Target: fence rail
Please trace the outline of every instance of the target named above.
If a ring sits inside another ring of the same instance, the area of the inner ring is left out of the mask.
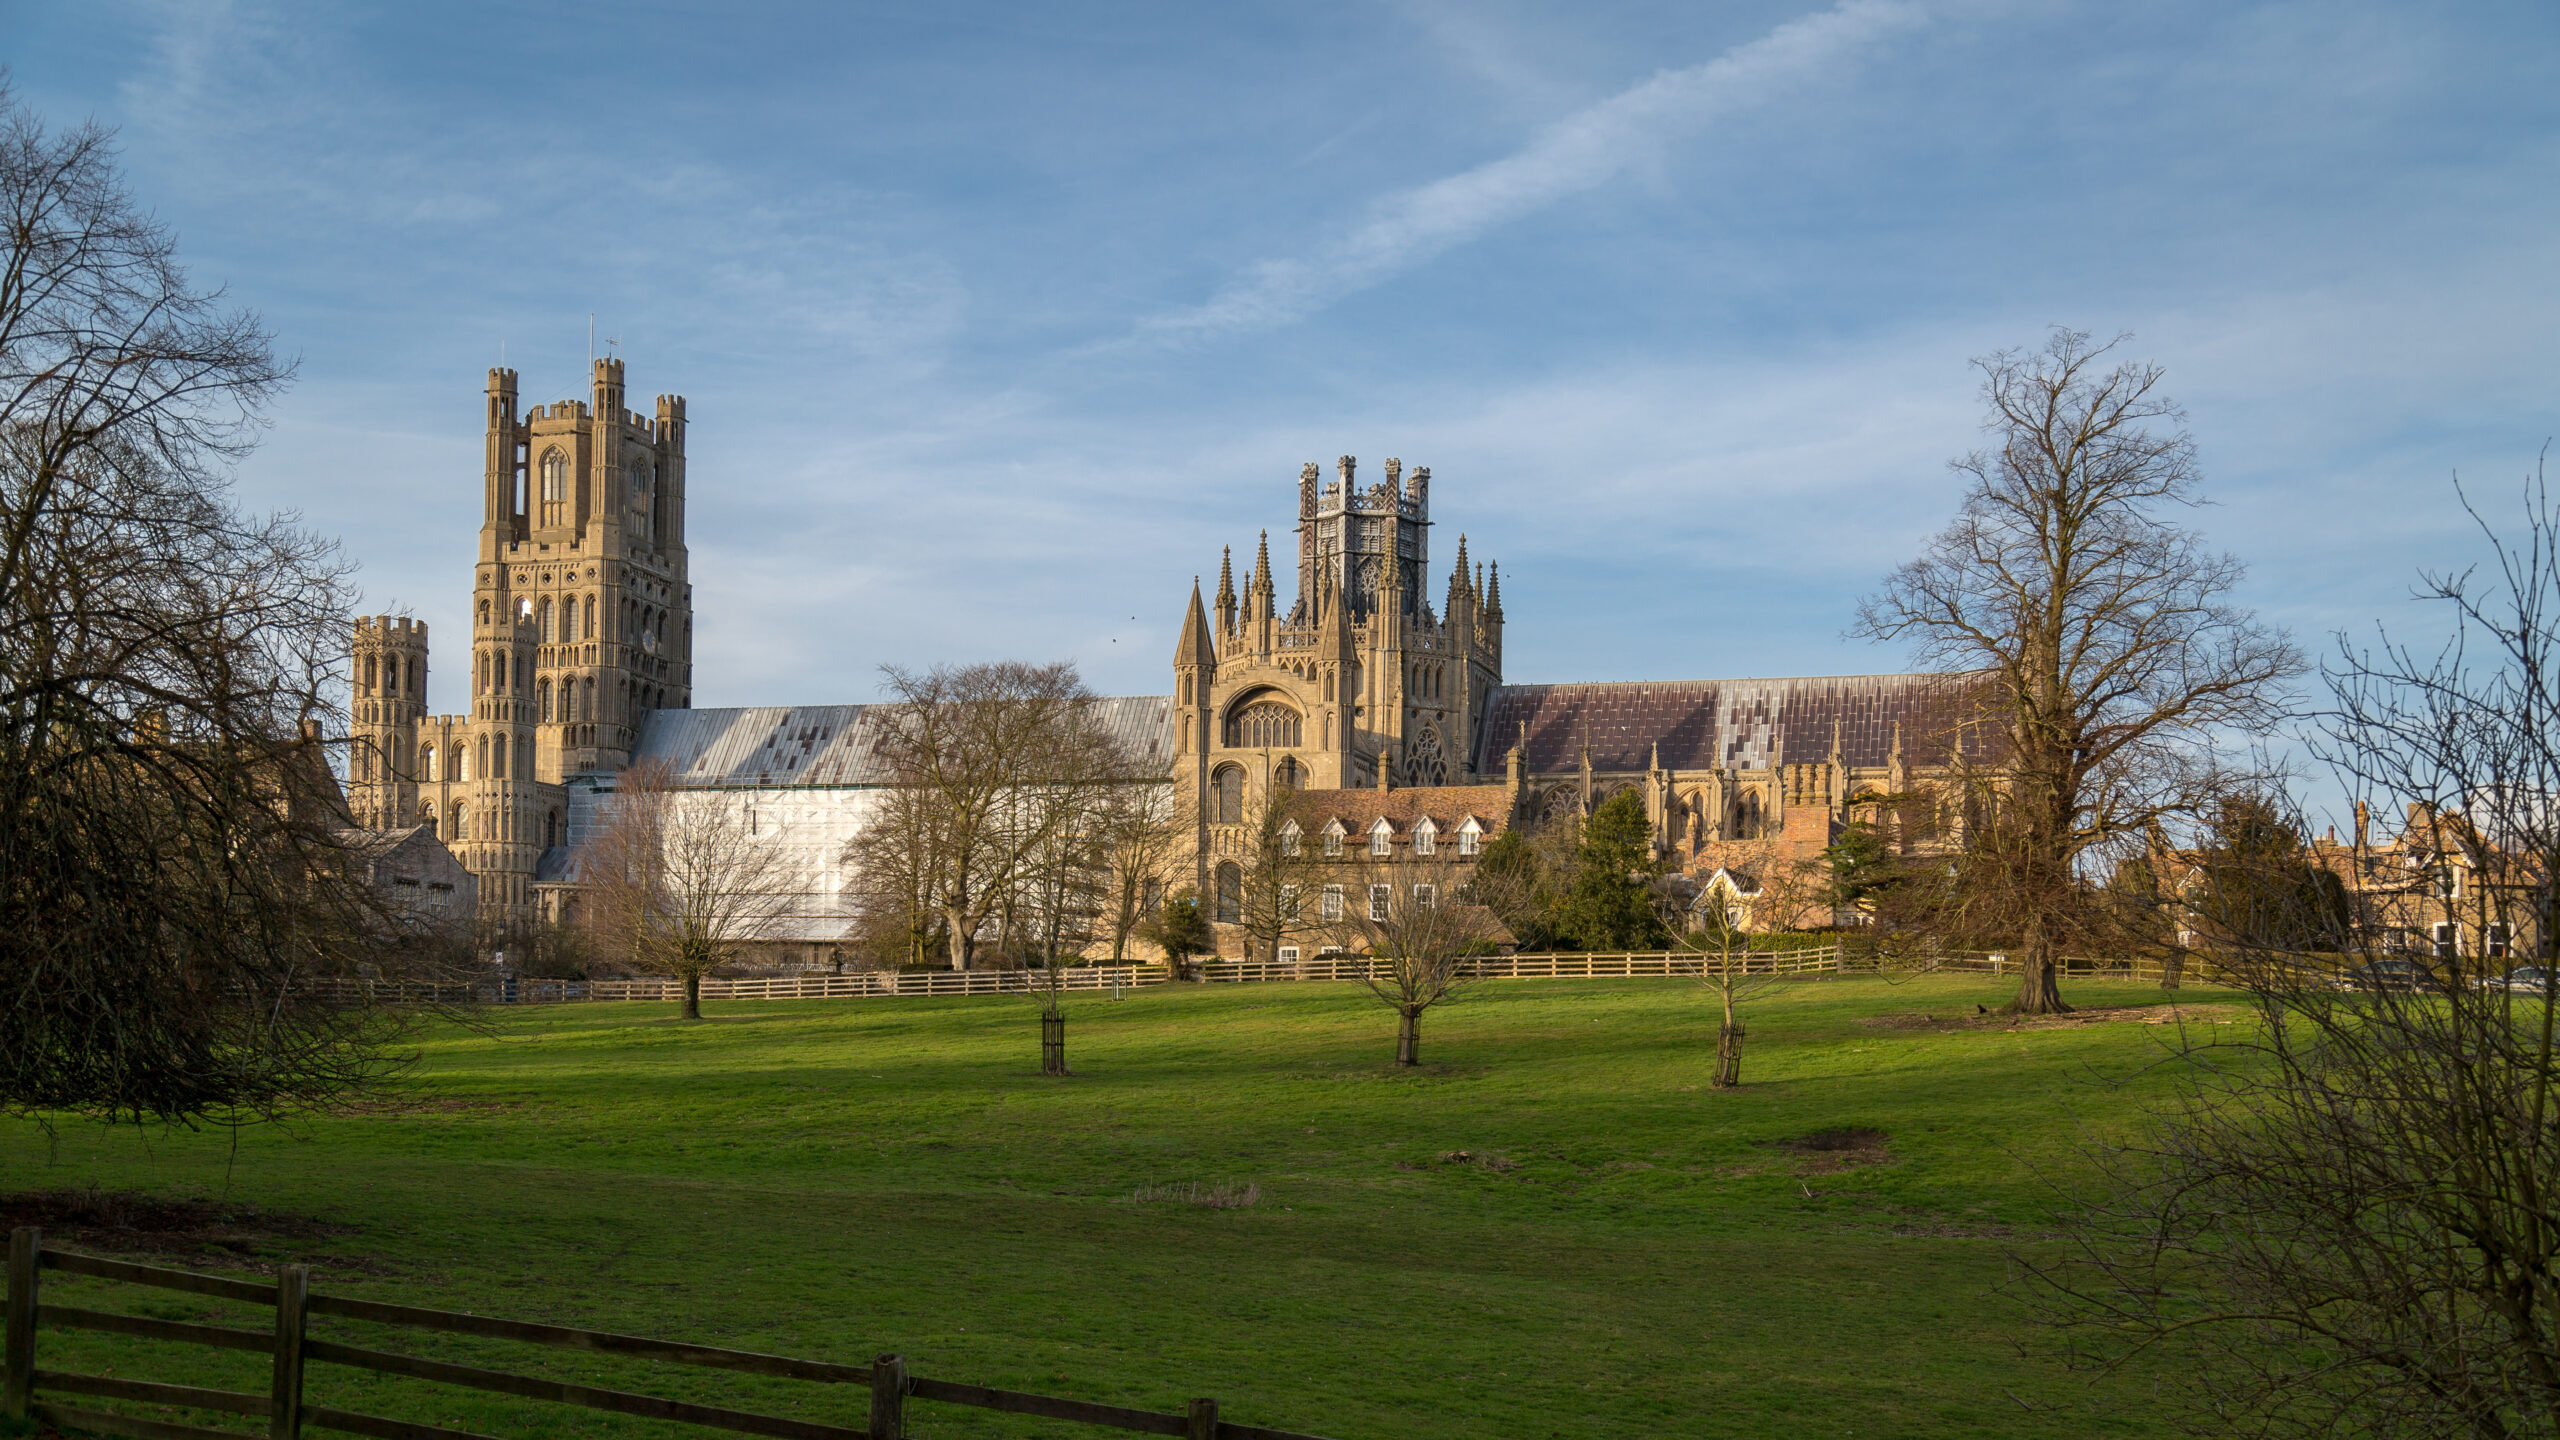
[[[1801,976],[1886,972],[2015,974],[2018,965],[2001,952],[1950,952],[1882,958],[1870,947],[1834,944],[1736,953],[1731,959],[1688,951],[1596,953],[1550,952],[1481,957],[1466,962],[1466,973],[1483,978],[1670,978],[1711,974],[1729,962],[1739,974]],[[971,970],[815,974],[760,977],[707,977],[699,983],[703,1000],[841,999],[1038,993],[1046,987],[1040,971]],[[682,997],[681,981],[654,976],[621,979],[569,980],[516,978],[445,985],[328,976],[307,983],[340,1002],[531,1004],[595,1001],[671,1001]],[[1357,981],[1375,965],[1364,957],[1330,954],[1289,961],[1205,961],[1191,965],[1192,978],[1207,983]],[[1154,965],[1072,966],[1061,972],[1061,989],[1085,992],[1151,987],[1172,982],[1171,966]],[[2158,959],[2063,957],[2065,977],[2164,980],[2165,968]],[[2186,972],[2193,977],[2203,968],[2191,961]]]
[[[243,1281],[45,1248],[38,1228],[21,1226],[12,1233],[8,1262],[4,1343],[0,1343],[0,1416],[147,1440],[254,1440],[244,1432],[56,1403],[47,1394],[116,1399],[266,1417],[268,1440],[297,1440],[305,1427],[397,1440],[491,1440],[469,1431],[306,1404],[305,1366],[318,1362],[534,1399],[784,1440],[906,1440],[908,1399],[968,1406],[1190,1440],[1324,1440],[1315,1436],[1223,1421],[1215,1399],[1192,1399],[1184,1413],[1159,1412],[909,1375],[902,1355],[884,1354],[865,1367],[314,1293],[305,1266],[286,1265],[275,1283]],[[313,1315],[603,1352],[807,1381],[867,1387],[867,1421],[859,1428],[567,1382],[338,1343],[308,1334]],[[36,1361],[39,1327],[74,1328],[265,1353],[274,1358],[267,1395],[42,1369]],[[124,1283],[209,1295],[274,1309],[270,1332],[208,1326],[39,1302],[40,1273],[48,1269]]]

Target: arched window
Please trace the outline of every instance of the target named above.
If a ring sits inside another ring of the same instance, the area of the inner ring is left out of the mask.
[[[555,446],[546,451],[540,463],[541,487],[541,524],[545,526],[559,526],[567,523],[567,466],[565,454]]]
[[[653,538],[654,505],[652,477],[647,460],[636,457],[630,462],[627,472],[627,485],[631,515],[631,526],[634,537],[645,542]]]
[[[1335,676],[1329,669],[1324,676],[1322,684],[1322,699],[1330,704],[1335,698]]]
[[[469,812],[467,808],[457,807],[453,813],[453,839],[464,840],[469,838]]]
[[[1230,713],[1223,743],[1230,748],[1293,747],[1301,745],[1302,723],[1297,710],[1275,700],[1264,698],[1242,706]]]
[[[482,777],[488,777],[494,773],[489,769],[488,742],[485,736],[478,739],[474,744],[475,772]]]
[[[1734,838],[1741,840],[1752,840],[1761,838],[1762,815],[1760,799],[1756,792],[1743,795],[1736,807],[1734,830]]]
[[[595,683],[592,677],[583,680],[581,692],[580,720],[592,720],[596,718],[595,695]]]
[[[417,671],[417,660],[413,657],[406,663],[406,688],[405,693],[413,698],[423,698],[419,688],[419,679]]]
[[[1243,795],[1244,774],[1240,767],[1230,765],[1220,769],[1215,776],[1216,816],[1218,823],[1242,823],[1244,802]]]
[[[376,657],[366,656],[362,665],[360,687],[369,694],[376,686]]]
[[[1240,923],[1243,900],[1243,881],[1241,869],[1234,861],[1220,863],[1216,873],[1215,918],[1222,923]]]
[[[557,847],[560,843],[561,816],[556,810],[547,815],[545,829],[545,848]]]
[[[421,747],[419,754],[420,780],[431,782],[438,780],[437,767],[437,757],[435,747],[430,745]]]
[[[427,802],[421,805],[419,824],[431,835],[437,834],[437,821],[432,802]]]
[[[1275,783],[1282,787],[1294,790],[1306,788],[1307,772],[1293,759],[1283,758],[1275,769]]]
[[[544,597],[540,603],[538,621],[541,643],[549,644],[560,638],[556,630],[554,601],[549,597]]]
[[[550,678],[546,676],[537,681],[538,712],[540,720],[547,723],[554,720],[553,707],[553,688]]]

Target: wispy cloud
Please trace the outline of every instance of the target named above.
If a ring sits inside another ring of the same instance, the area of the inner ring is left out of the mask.
[[[1508,223],[1645,166],[1667,144],[1730,114],[1773,101],[1852,61],[1889,36],[1922,23],[1926,13],[1906,0],[1845,0],[1830,10],[1783,24],[1761,37],[1700,65],[1664,72],[1556,122],[1512,155],[1390,197],[1344,239],[1313,257],[1265,260],[1202,305],[1141,321],[1140,335],[1164,340],[1284,325]]]

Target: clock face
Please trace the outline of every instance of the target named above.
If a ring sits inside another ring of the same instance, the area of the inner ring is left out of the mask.
[[[656,655],[658,648],[658,639],[655,631],[643,632],[640,645],[645,654]]]

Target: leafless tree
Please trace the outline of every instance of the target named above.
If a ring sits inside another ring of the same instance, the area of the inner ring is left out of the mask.
[[[1958,518],[1861,605],[1857,630],[1873,639],[1911,641],[1921,664],[1976,676],[1979,707],[1940,742],[1956,764],[1949,800],[1968,811],[1958,884],[1941,888],[1935,924],[1950,931],[2014,936],[2024,975],[2013,1008],[2029,1014],[2064,1010],[2057,959],[2062,944],[2104,944],[2110,934],[2100,888],[2085,870],[2140,839],[2154,822],[2197,813],[2225,784],[2216,746],[2230,736],[2263,733],[2282,717],[2285,684],[2304,668],[2297,648],[2231,599],[2244,568],[2163,513],[2200,503],[2193,445],[2153,363],[2107,360],[2114,346],[2059,329],[2040,352],[2004,351],[1979,360],[1994,446],[1953,462],[1970,483]]]
[[[943,941],[943,913],[937,888],[943,845],[934,798],[919,789],[891,785],[875,793],[875,802],[847,847],[842,861],[849,875],[854,947],[870,967],[882,969],[921,968],[934,961]]]
[[[1338,865],[1315,897],[1318,920],[1327,939],[1364,964],[1360,977],[1370,994],[1394,1010],[1398,1018],[1396,1065],[1419,1064],[1419,1033],[1424,1012],[1460,991],[1476,977],[1469,959],[1494,950],[1506,933],[1495,909],[1477,888],[1475,867],[1448,857],[1357,860]]]
[[[2218,916],[2209,964],[2256,997],[2260,1023],[2237,1042],[2189,1049],[2192,1083],[2143,1140],[2102,1154],[2110,1186],[2071,1218],[2077,1247],[2063,1264],[2023,1256],[2064,1335],[2083,1356],[2110,1364],[2140,1351],[2167,1351],[2205,1405],[2195,1428],[2218,1436],[2550,1436],[2560,1421],[2560,999],[2549,967],[2560,819],[2560,516],[2536,476],[2520,543],[2492,534],[2489,570],[2428,575],[2419,590],[2459,623],[2446,649],[2425,655],[2384,638],[2373,649],[2342,648],[2328,675],[2335,698],[2314,744],[2360,800],[2432,807],[2450,844],[2470,849],[2473,930],[2444,953],[2411,960],[2393,954],[2383,933],[2285,872],[2222,888],[2222,901],[2287,907],[2282,914]],[[2509,982],[2506,959],[2480,953],[2493,924],[2545,964],[2537,979]]]
[[[189,1123],[246,1121],[332,1101],[387,1074],[392,1017],[341,1008],[303,981],[368,965],[387,975],[427,952],[386,941],[400,925],[363,881],[364,855],[348,850],[327,755],[350,604],[342,560],[289,516],[243,516],[227,501],[227,469],[250,451],[265,408],[290,377],[257,318],[190,284],[169,234],[124,192],[108,132],[87,124],[54,134],[0,85],[0,1110]]]
[[[1082,813],[1072,808],[1037,805],[1026,798],[1059,785],[1081,785],[1112,757],[1093,748],[1101,733],[1093,712],[1094,698],[1070,664],[1036,665],[1003,662],[910,671],[884,666],[883,676],[898,702],[887,710],[880,747],[896,788],[911,793],[904,819],[918,860],[930,867],[926,890],[938,909],[953,969],[968,969],[989,923],[1020,899],[1025,873],[1052,836],[1050,828]]]
[[[662,762],[646,761],[619,774],[602,829],[580,849],[576,862],[599,949],[646,972],[670,975],[682,983],[682,1018],[700,1019],[700,980],[755,946],[781,936],[807,886],[805,873],[778,827],[759,817],[752,794],[722,790],[686,790]]]
[[[1103,901],[1103,921],[1111,940],[1110,958],[1115,964],[1126,960],[1128,940],[1137,935],[1176,879],[1177,866],[1192,828],[1185,820],[1182,802],[1173,787],[1140,779],[1108,789],[1098,821],[1099,837],[1108,863],[1108,879]]]
[[[1237,865],[1236,922],[1246,937],[1253,957],[1266,961],[1276,960],[1282,946],[1322,932],[1323,925],[1313,901],[1324,871],[1318,836],[1307,832],[1296,803],[1298,791],[1276,779],[1262,788],[1245,815],[1243,852],[1229,858]]]
[[[1659,913],[1675,947],[1697,955],[1701,983],[1720,1000],[1721,1011],[1713,1085],[1720,1089],[1740,1086],[1741,1055],[1747,1031],[1742,1019],[1743,1006],[1784,982],[1772,956],[1755,961],[1749,950],[1753,920],[1773,915],[1789,921],[1814,897],[1820,883],[1804,863],[1772,854],[1756,879],[1756,888],[1748,897],[1721,877],[1702,890],[1686,884],[1657,886]]]
[[[1015,797],[1020,832],[1029,837],[1019,867],[1019,913],[1038,964],[1032,991],[1041,1008],[1043,1072],[1066,1075],[1064,1000],[1068,967],[1088,943],[1114,889],[1115,842],[1128,840],[1119,803],[1128,800],[1130,764],[1113,741],[1094,724],[1088,707],[1058,729],[1052,740],[1066,751],[1040,767],[1050,774],[1048,782],[1028,788]]]

